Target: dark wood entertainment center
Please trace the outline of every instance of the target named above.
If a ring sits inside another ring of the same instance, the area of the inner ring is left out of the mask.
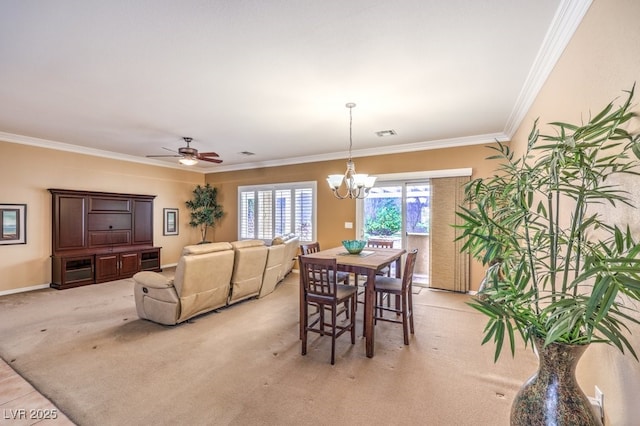
[[[160,247],[153,246],[153,201],[156,195],[142,195],[57,189],[48,189],[52,196],[52,280],[50,286],[57,289],[63,289],[131,277],[141,270],[160,271]]]

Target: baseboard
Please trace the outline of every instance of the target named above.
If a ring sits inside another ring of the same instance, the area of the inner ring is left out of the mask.
[[[6,295],[18,293],[26,292],[43,289],[51,287],[49,283],[45,284],[19,288],[15,289],[0,291],[0,297]]]

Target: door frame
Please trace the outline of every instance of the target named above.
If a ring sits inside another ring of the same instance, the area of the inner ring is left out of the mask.
[[[418,182],[422,180],[427,180],[436,178],[457,177],[472,176],[472,168],[461,168],[459,169],[448,169],[428,171],[410,172],[377,175],[376,186],[380,183],[396,183],[402,185],[409,183]],[[356,235],[360,236],[364,235],[364,226],[363,222],[364,202],[362,199],[356,199],[356,218],[355,222],[356,228]],[[402,242],[403,249],[405,247],[407,238],[403,231]],[[405,213],[403,207],[403,230],[405,226]]]

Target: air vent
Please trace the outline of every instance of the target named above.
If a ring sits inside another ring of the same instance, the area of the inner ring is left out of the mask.
[[[255,155],[255,153],[247,151],[243,151],[239,153],[246,156],[250,156]]]
[[[376,132],[376,135],[379,137],[393,136],[397,135],[396,131],[391,129],[389,130],[385,130]]]

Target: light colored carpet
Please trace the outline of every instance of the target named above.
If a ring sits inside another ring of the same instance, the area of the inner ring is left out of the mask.
[[[289,425],[309,424],[320,425],[347,424],[388,425],[392,424],[449,425],[508,425],[511,401],[521,383],[536,370],[535,355],[521,350],[514,360],[507,353],[494,365],[492,345],[480,347],[485,319],[465,304],[469,296],[425,289],[414,297],[416,333],[409,346],[403,346],[401,325],[380,322],[376,327],[376,357],[367,359],[362,336],[351,346],[348,334],[338,338],[335,367],[330,365],[330,338],[312,334],[308,355],[301,356],[298,335],[298,274],[292,273],[266,298],[249,301],[199,317],[181,325],[168,327],[137,319],[131,279],[65,290],[44,290],[0,297],[0,356],[79,425],[178,425]],[[362,306],[358,314],[358,335],[362,335]]]

